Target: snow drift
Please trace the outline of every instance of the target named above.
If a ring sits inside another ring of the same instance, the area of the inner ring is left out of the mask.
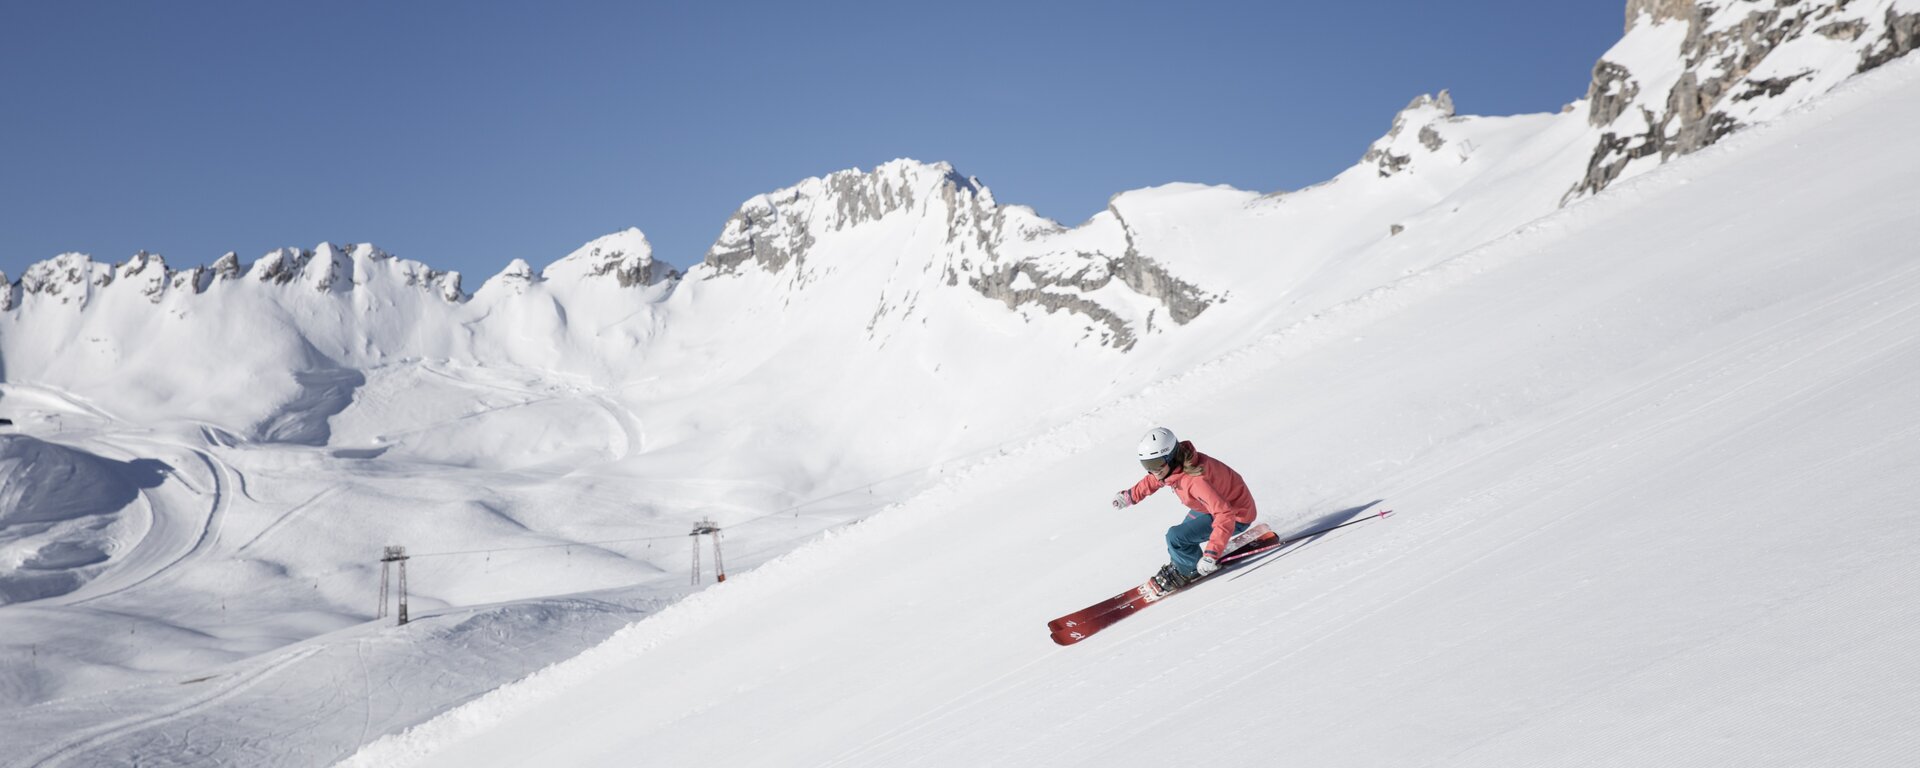
[[[22,435],[0,435],[0,605],[50,597],[72,591],[106,568],[114,554],[123,549],[136,523],[123,519],[126,509],[134,504],[140,484],[153,485],[159,483],[158,471],[139,462],[123,464]]]

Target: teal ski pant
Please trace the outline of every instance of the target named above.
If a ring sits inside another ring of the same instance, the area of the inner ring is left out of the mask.
[[[1197,573],[1197,564],[1203,553],[1203,548],[1212,535],[1213,527],[1213,515],[1190,509],[1185,519],[1167,530],[1166,538],[1170,560],[1184,575],[1191,576]],[[1235,528],[1236,535],[1248,529],[1248,523],[1238,523]]]

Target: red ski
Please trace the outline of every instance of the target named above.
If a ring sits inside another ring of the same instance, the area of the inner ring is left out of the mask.
[[[1053,620],[1049,622],[1049,630],[1057,633],[1064,628],[1072,628],[1111,611],[1123,608],[1139,596],[1137,587],[1081,610]],[[1259,523],[1237,535],[1228,544],[1228,550],[1230,554],[1239,552],[1244,547],[1265,537],[1275,537],[1265,523]]]
[[[1148,605],[1250,561],[1258,556],[1333,530],[1369,520],[1383,518],[1392,513],[1390,509],[1340,524],[1282,539],[1261,523],[1237,536],[1229,545],[1229,551],[1220,561],[1220,569],[1212,574],[1198,578],[1178,590],[1161,592],[1152,580],[1088,607],[1049,622],[1049,627],[1054,643],[1061,645],[1072,645],[1129,616]]]
[[[1171,595],[1172,591],[1162,593],[1151,579],[1141,585],[1075,613],[1057,619],[1049,623],[1053,641],[1060,645],[1071,645],[1122,619],[1147,605]],[[1227,571],[1255,556],[1277,549],[1290,541],[1283,542],[1277,535],[1267,531],[1263,537],[1223,557],[1220,562],[1221,568],[1213,574],[1197,578],[1181,589],[1189,588],[1203,580]]]

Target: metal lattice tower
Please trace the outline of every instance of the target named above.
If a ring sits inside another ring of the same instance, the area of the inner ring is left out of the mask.
[[[383,618],[387,616],[389,574],[392,563],[398,563],[397,625],[404,625],[409,622],[408,610],[406,564],[408,557],[404,546],[386,546],[383,552],[380,591],[380,602],[377,618]]]
[[[701,564],[700,559],[700,535],[711,535],[713,541],[716,582],[724,582],[726,578],[720,544],[721,529],[712,519],[703,519],[697,523],[689,535],[692,543],[692,568],[691,583],[696,585],[700,583]]]

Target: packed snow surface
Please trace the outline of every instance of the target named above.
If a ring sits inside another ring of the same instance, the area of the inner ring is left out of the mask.
[[[1262,337],[1140,396],[1109,403],[964,471],[863,523],[672,606],[584,654],[364,749],[349,765],[1036,765],[1145,766],[1285,762],[1309,765],[1897,765],[1920,747],[1920,575],[1912,553],[1920,548],[1920,386],[1920,271],[1911,234],[1920,223],[1920,70],[1908,63],[1863,78],[1822,103]],[[1139,581],[1160,561],[1158,531],[1182,513],[1165,497],[1119,513],[1103,507],[1107,494],[1135,479],[1126,448],[1151,424],[1167,424],[1246,475],[1275,527],[1295,530],[1392,506],[1399,514],[1316,539],[1162,604],[1075,647],[1054,647],[1044,622]]]

